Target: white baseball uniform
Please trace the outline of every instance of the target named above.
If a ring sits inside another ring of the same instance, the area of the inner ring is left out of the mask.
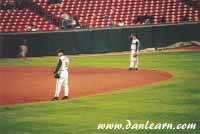
[[[20,53],[18,55],[19,57],[26,58],[26,56],[28,52],[28,47],[25,45],[21,45],[19,46],[20,50]]]
[[[68,96],[69,92],[68,79],[68,74],[69,58],[66,56],[61,56],[60,58],[59,56],[59,61],[56,72],[59,74],[60,74],[60,78],[57,78],[56,84],[55,97],[59,97],[59,96],[61,89],[62,85],[64,88],[64,95],[67,96]]]
[[[132,39],[131,43],[131,47],[130,62],[130,66],[128,67],[133,68],[138,68],[139,62],[139,56],[134,57],[135,52],[136,53],[139,53],[139,49],[140,43],[138,39]]]

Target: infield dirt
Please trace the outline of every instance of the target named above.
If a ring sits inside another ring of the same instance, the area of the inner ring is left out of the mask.
[[[153,70],[149,70],[129,71],[126,69],[101,68],[87,68],[77,67],[75,68],[70,68],[69,75],[70,99],[79,97],[84,96],[96,95],[96,94],[110,91],[133,87],[137,87],[161,81],[170,79],[172,77],[170,73]],[[0,101],[0,105],[8,105],[24,103],[29,103],[43,101],[48,101],[54,96],[55,86],[56,81],[53,77],[53,68],[47,67],[40,67],[10,66],[2,66],[0,69],[0,73],[1,77],[0,81],[1,85],[0,91],[1,95]],[[63,92],[62,90],[61,96],[63,96]]]

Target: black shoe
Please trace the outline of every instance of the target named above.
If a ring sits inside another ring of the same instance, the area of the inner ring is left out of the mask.
[[[67,100],[68,98],[68,96],[65,96],[61,99],[63,100]]]
[[[55,101],[60,99],[57,97],[55,97],[51,99],[51,101]]]
[[[134,68],[135,71],[138,71],[138,68]]]
[[[132,68],[127,69],[130,71],[134,69]]]

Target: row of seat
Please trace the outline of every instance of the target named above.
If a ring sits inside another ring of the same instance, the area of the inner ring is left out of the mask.
[[[200,11],[192,7],[190,7],[181,2],[181,0],[120,0],[63,0],[62,4],[51,5],[53,4],[48,4],[48,0],[32,0],[33,4],[40,8],[45,15],[50,16],[55,20],[60,21],[60,18],[64,11],[77,19],[80,24],[91,28],[102,27],[107,27],[114,23],[117,26],[119,22],[123,22],[125,25],[130,26],[138,24],[136,21],[138,16],[149,15],[154,16],[153,23],[156,24],[161,23],[163,17],[165,17],[166,23],[178,23],[182,21],[182,17],[187,16],[188,21],[200,21]],[[21,32],[26,31],[28,27],[32,25],[36,26],[38,30],[60,30],[60,28],[39,15],[35,12],[29,9],[22,10],[0,10],[0,32]],[[10,0],[4,0],[5,2]]]
[[[12,4],[16,2],[16,0],[0,0],[0,4]]]
[[[127,25],[133,25],[135,24],[134,20],[136,20],[138,16],[149,14],[154,16],[154,24],[160,23],[160,17],[166,17],[166,23],[176,23],[180,22],[182,17],[187,16],[189,21],[200,21],[200,11],[186,5],[180,0],[161,0],[163,1],[157,0],[63,0],[63,4],[49,5],[46,0],[32,0],[37,6],[41,7],[43,12],[48,15],[51,15],[53,19],[59,20],[62,13],[66,12],[69,14],[78,18],[79,23],[87,26],[93,28],[95,23],[95,27],[107,27],[111,22],[116,21],[115,23],[122,21]],[[102,19],[98,19],[103,17],[107,15],[108,20]]]
[[[29,30],[28,28],[31,27],[33,27],[39,31],[54,30],[60,30],[60,28],[48,21],[42,17],[36,14],[36,13],[29,9],[25,9],[27,10],[0,10],[0,18],[1,16],[0,25],[0,32],[23,32]]]

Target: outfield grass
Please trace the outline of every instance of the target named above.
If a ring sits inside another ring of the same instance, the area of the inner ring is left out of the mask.
[[[199,134],[200,132],[200,61],[200,52],[178,52],[176,53],[163,53],[141,54],[140,57],[140,66],[144,69],[153,69],[167,71],[173,75],[172,79],[158,83],[136,88],[133,90],[130,88],[97,95],[98,96],[84,97],[68,101],[50,102],[1,107],[0,108],[0,133],[3,134],[80,134],[131,134],[135,133],[150,134]],[[155,123],[163,122],[167,122],[176,124],[181,123],[197,123],[197,128],[194,130],[119,130],[97,130],[96,127],[98,123],[108,122],[111,123],[124,123],[128,119],[134,122],[145,122],[148,120]],[[71,66],[109,67],[116,68],[127,68],[129,55],[117,55],[115,56],[81,57],[75,57],[71,58]],[[51,57],[49,58],[34,58],[26,60],[12,59],[0,60],[0,66],[6,65],[47,66],[54,66],[56,63],[56,57]]]

